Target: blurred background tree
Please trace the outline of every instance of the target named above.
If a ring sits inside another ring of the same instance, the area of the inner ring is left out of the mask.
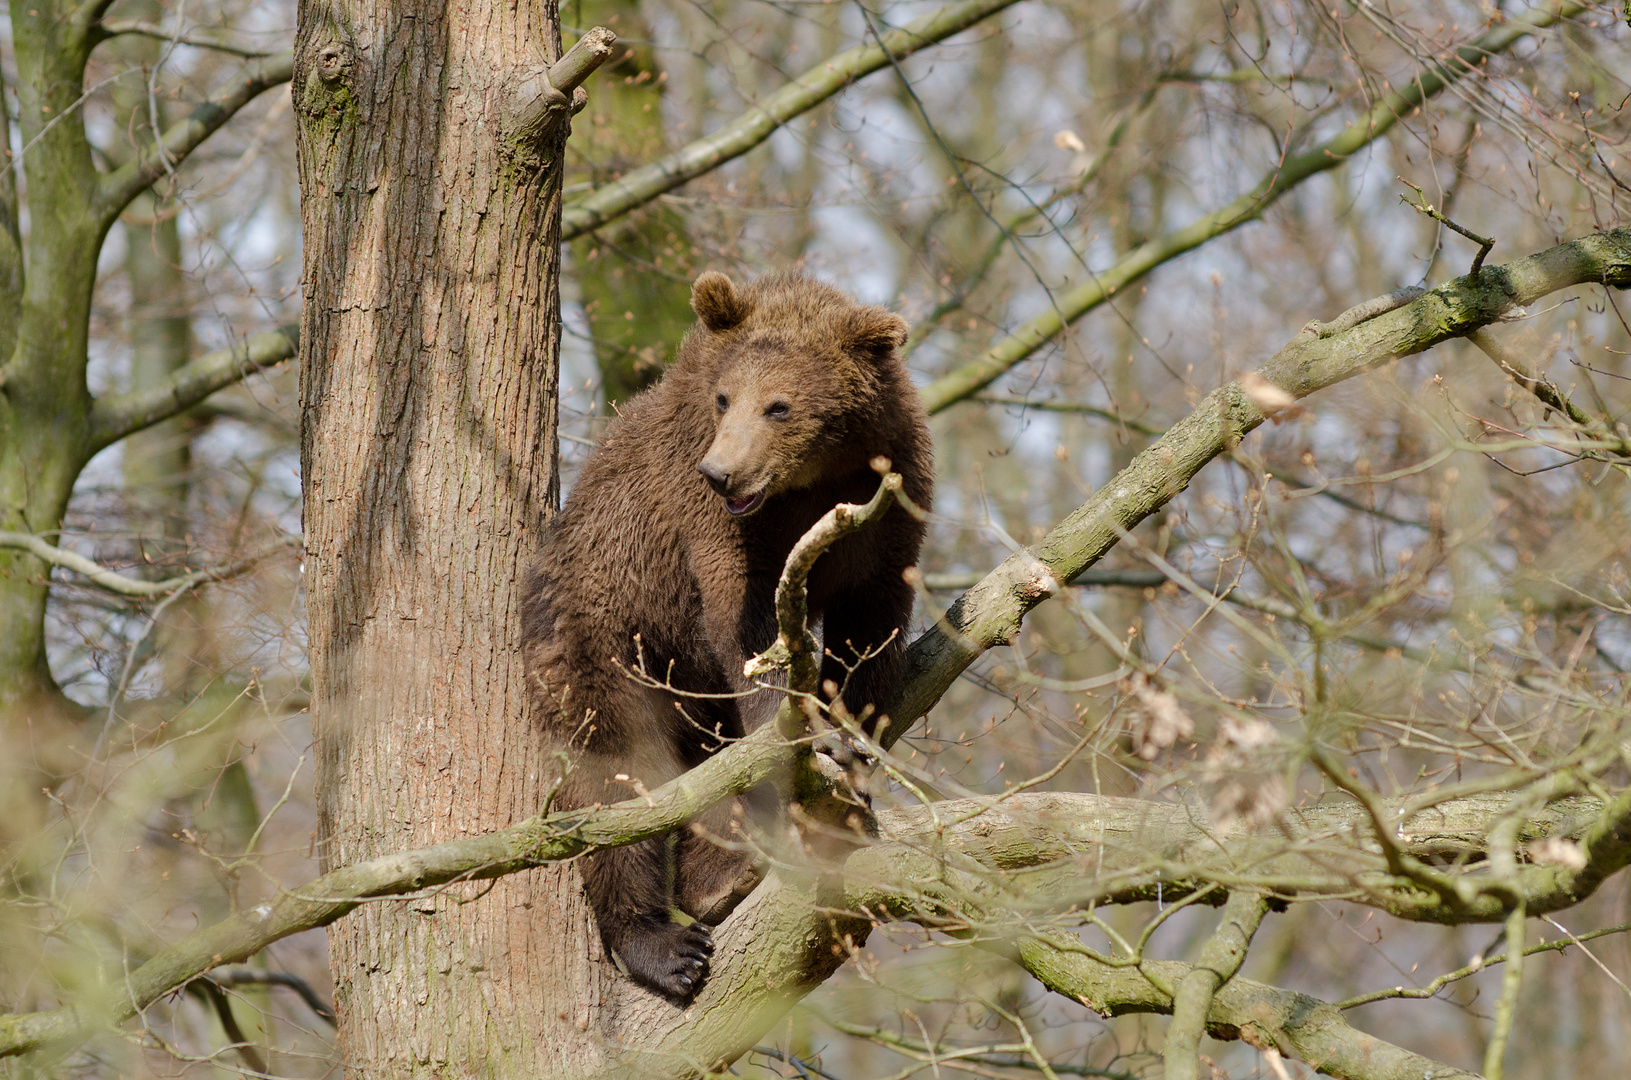
[[[1494,238],[1491,266],[1627,221],[1627,27],[1614,4],[991,3],[975,5],[589,1],[560,9],[567,39],[598,22],[622,36],[568,142],[560,431],[567,486],[609,410],[658,375],[687,324],[688,280],[709,266],[746,276],[793,264],[903,312],[915,326],[908,360],[935,409],[939,492],[924,578],[924,623],[1018,547],[1038,541],[1212,389],[1256,367],[1314,320],[1407,285],[1435,285],[1466,272],[1478,246],[1399,201],[1419,197],[1471,232]],[[5,713],[0,835],[5,860],[0,999],[14,1013],[94,998],[166,943],[316,874],[304,612],[299,567],[299,405],[286,326],[299,315],[300,228],[288,80],[294,4],[8,5],[0,57],[9,168],[0,173],[0,696]],[[985,652],[895,753],[877,808],[907,811],[919,797],[994,795],[1024,784],[1182,806],[1201,828],[1278,837],[1302,808],[1354,804],[1348,788],[1418,803],[1479,794],[1518,819],[1565,795],[1583,818],[1626,792],[1628,621],[1624,433],[1630,333],[1616,292],[1585,286],[1536,304],[1522,316],[1326,391],[1233,447],[1084,578],[1032,614],[1011,646]],[[1456,1069],[1481,1070],[1498,1033],[1510,1077],[1589,1072],[1631,1050],[1631,951],[1623,931],[1530,958],[1504,1024],[1500,924],[1435,927],[1380,914],[1357,885],[1265,919],[1240,976],[1343,1003],[1349,1023]],[[1106,1017],[999,955],[906,923],[887,925],[735,1067],[741,1075],[1162,1075],[1169,1022],[1125,1001]],[[53,1067],[108,1075],[238,1069],[313,1076],[335,1070],[325,936],[314,930],[147,1010],[138,1035],[98,1038]],[[1150,956],[1195,961],[1219,917],[1160,890],[1146,902],[1026,917],[1106,952],[1147,932]],[[1575,908],[1527,921],[1526,942],[1582,937],[1631,922],[1623,872]],[[1308,1075],[1294,1045],[1201,1042],[1216,1075]],[[965,29],[916,38],[894,62],[849,51],[957,7]],[[1565,866],[1580,850],[1527,834],[1512,858]],[[206,570],[185,589],[98,586],[73,555],[151,587]],[[1457,839],[1429,861],[1471,871],[1490,848]]]

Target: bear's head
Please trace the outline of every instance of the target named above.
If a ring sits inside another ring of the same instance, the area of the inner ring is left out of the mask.
[[[795,274],[779,274],[740,288],[723,274],[709,271],[696,280],[691,300],[700,322],[688,344],[709,357],[707,386],[715,425],[714,439],[697,467],[732,515],[749,515],[779,493],[811,487],[823,479],[861,468],[882,448],[874,445],[889,393],[906,378],[895,350],[907,340],[908,326],[901,317],[882,308],[859,304],[838,290]]]

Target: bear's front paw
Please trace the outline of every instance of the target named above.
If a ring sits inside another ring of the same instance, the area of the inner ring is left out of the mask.
[[[650,925],[638,932],[628,934],[616,946],[617,953],[632,980],[682,1005],[687,1004],[700,990],[708,978],[713,945],[709,928],[699,923],[687,925],[664,922]]]
[[[835,729],[823,733],[815,740],[814,750],[840,767],[844,787],[855,796],[857,803],[869,810],[872,804],[870,787],[872,774],[877,762],[847,733]]]

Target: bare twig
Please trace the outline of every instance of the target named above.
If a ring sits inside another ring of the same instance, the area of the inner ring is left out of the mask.
[[[1622,458],[1631,458],[1631,441],[1604,418],[1591,416],[1578,406],[1549,379],[1532,371],[1517,355],[1507,348],[1486,328],[1467,334],[1468,339],[1483,352],[1517,384],[1549,408],[1565,416],[1591,438],[1618,445],[1612,454]],[[1626,463],[1596,449],[1584,449],[1581,456],[1608,461],[1623,473],[1631,473]]]
[[[275,55],[275,50],[260,50],[234,41],[229,38],[195,28],[183,31],[167,29],[157,24],[134,19],[103,20],[98,26],[104,38],[128,35],[135,35],[172,43],[223,52],[251,59]]]
[[[1391,92],[1334,137],[1313,148],[1277,163],[1249,192],[1194,223],[1149,240],[1086,283],[1056,298],[1055,304],[971,361],[930,383],[922,392],[925,407],[933,414],[970,397],[1055,338],[1069,322],[1078,319],[1160,265],[1246,223],[1257,219],[1271,203],[1310,177],[1337,167],[1388,131],[1429,98],[1468,75],[1481,70],[1489,58],[1535,32],[1580,13],[1588,5],[1558,1],[1520,17],[1503,20]]]
[[[1407,197],[1401,194],[1400,201],[1457,233],[1479,244],[1480,248],[1471,265],[1469,276],[1476,279],[1480,272],[1484,260],[1496,241],[1492,238],[1487,238],[1471,232],[1428,203],[1421,187],[1399,176],[1400,181],[1415,190],[1418,198],[1414,203]]]
[[[1090,568],[1119,542],[1121,536],[1178,495],[1212,459],[1229,451],[1264,421],[1264,413],[1238,381],[1215,389],[1163,436],[1034,545],[1017,550],[950,607],[936,625],[909,646],[903,687],[884,710],[895,722],[878,736],[885,746],[892,745],[983,651],[1014,639],[1026,613]],[[1449,282],[1411,302],[1328,338],[1301,334],[1258,370],[1260,377],[1297,400],[1398,357],[1412,355],[1495,322],[1510,311],[1557,290],[1589,282],[1617,288],[1631,287],[1631,227],[1576,240],[1487,270],[1475,283],[1469,276]]]

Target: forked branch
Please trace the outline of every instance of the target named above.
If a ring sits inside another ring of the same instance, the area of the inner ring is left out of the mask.
[[[888,458],[878,457],[870,464],[882,477],[877,493],[865,504],[840,503],[821,517],[797,542],[787,558],[774,595],[779,636],[769,649],[745,663],[744,674],[752,678],[784,665],[789,668],[788,690],[797,695],[811,696],[817,692],[821,660],[818,645],[808,625],[808,577],[821,555],[839,540],[880,520],[897,501],[910,513],[922,514],[904,494],[902,476],[891,471]]]
[[[889,746],[935,703],[963,670],[987,649],[1011,641],[1029,611],[1100,560],[1130,530],[1181,492],[1212,459],[1232,449],[1267,418],[1250,389],[1238,380],[1215,389],[1155,443],[1033,546],[1020,548],[952,605],[942,620],[910,645],[902,689],[883,711],[896,720],[879,738]],[[1253,386],[1267,384],[1297,400],[1396,358],[1419,353],[1446,340],[1467,335],[1552,292],[1589,283],[1620,289],[1631,287],[1631,228],[1622,228],[1573,241],[1509,263],[1483,268],[1478,278],[1462,277],[1330,337],[1301,334],[1254,373]]]
[[[293,73],[293,52],[287,51],[252,61],[246,66],[236,82],[214,97],[196,106],[187,117],[174,124],[155,142],[136,155],[130,162],[108,174],[100,180],[95,198],[95,210],[105,223],[111,223],[138,195],[185,158],[245,106],[269,88],[289,82]]]

